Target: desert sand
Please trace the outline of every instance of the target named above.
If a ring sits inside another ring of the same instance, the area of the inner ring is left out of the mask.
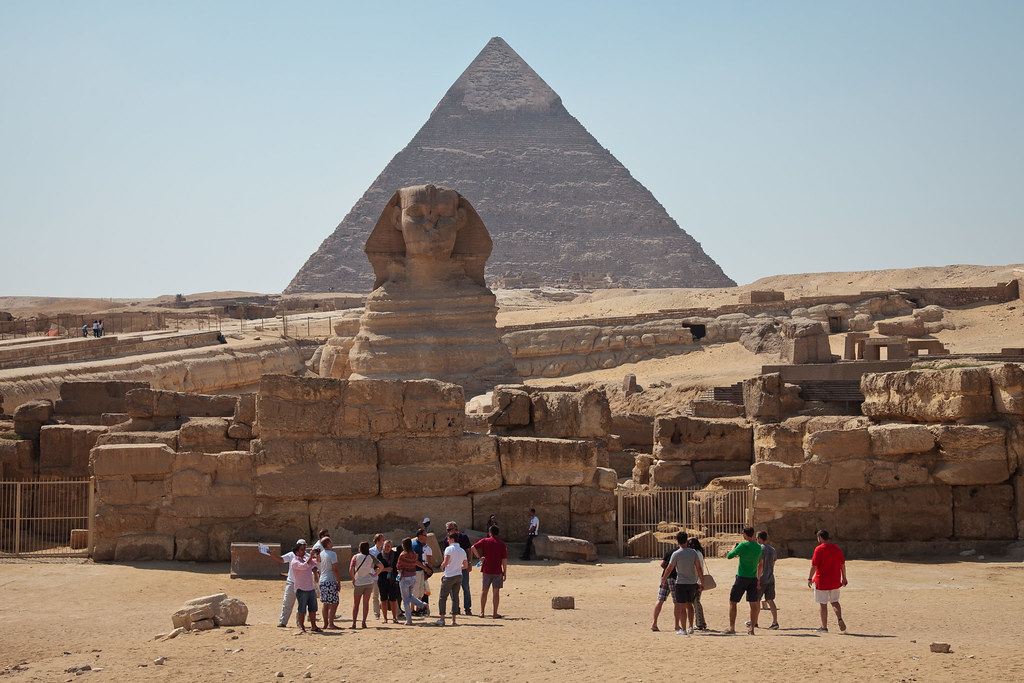
[[[295,627],[277,628],[283,581],[229,579],[227,564],[151,563],[128,565],[81,563],[0,564],[0,672],[10,681],[126,680],[137,681],[301,680],[308,670],[311,680],[417,680],[528,681],[573,680],[658,681],[694,677],[706,680],[869,680],[892,681],[969,680],[1022,680],[1024,669],[1015,614],[1024,608],[1024,566],[1018,561],[966,558],[921,563],[850,560],[842,601],[848,632],[840,634],[830,613],[830,632],[817,634],[817,608],[806,585],[808,560],[788,557],[777,564],[780,631],[758,630],[755,638],[742,633],[748,605],[740,603],[737,635],[725,635],[733,560],[709,559],[709,568],[721,585],[702,597],[710,631],[689,637],[674,635],[670,601],[661,615],[659,633],[649,630],[659,572],[658,561],[606,559],[591,565],[512,561],[501,604],[502,620],[463,616],[458,627],[434,627],[417,618],[413,627],[380,623],[370,614],[369,629],[300,634]],[[186,599],[219,592],[243,599],[250,609],[246,626],[183,634],[171,641],[154,637],[171,630],[170,616]],[[551,596],[573,595],[575,610],[551,610]],[[350,614],[352,587],[344,585],[339,614]],[[949,654],[930,653],[929,643],[942,641],[952,646]],[[479,574],[471,576],[475,612],[479,609]],[[87,664],[94,668],[80,679],[65,670]]]

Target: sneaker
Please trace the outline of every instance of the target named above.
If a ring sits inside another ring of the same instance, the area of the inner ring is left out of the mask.
[[[687,629],[686,630],[686,635],[691,635],[694,633],[694,629],[693,628],[689,628]]]
[[[443,626],[445,625],[445,621],[443,617],[437,619],[434,623],[435,626]]]
[[[278,627],[285,628],[287,627],[287,624],[283,623],[279,623],[278,626]]]
[[[750,621],[746,621],[745,620],[744,625],[749,628],[759,628],[759,627],[756,623],[751,626],[751,622]]]
[[[817,632],[819,632],[823,633],[828,632],[828,631],[827,627],[820,627],[814,630]]]
[[[428,605],[424,607],[422,611],[422,615],[425,617],[429,617],[430,615],[430,610],[429,605]]]
[[[777,622],[772,624],[768,627],[768,630],[778,630],[780,627],[778,623]]]
[[[678,635],[687,635],[686,631],[682,629],[680,629],[675,632],[677,636]]]

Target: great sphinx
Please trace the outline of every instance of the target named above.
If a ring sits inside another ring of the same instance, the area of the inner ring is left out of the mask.
[[[496,328],[496,299],[484,282],[484,266],[493,244],[480,216],[463,196],[450,189],[427,184],[399,189],[385,207],[364,247],[376,278],[349,355],[352,378],[366,377],[396,379],[434,378],[463,385],[467,398],[500,384],[521,382],[507,349],[501,341]]]

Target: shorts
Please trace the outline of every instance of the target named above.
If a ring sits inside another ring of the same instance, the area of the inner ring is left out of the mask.
[[[674,601],[677,603],[692,603],[694,600],[698,593],[698,584],[686,584],[677,582],[674,585]]]
[[[495,590],[502,589],[504,578],[502,574],[482,574],[482,589],[487,590],[493,587]]]
[[[816,603],[821,604],[835,603],[839,602],[840,591],[839,589],[827,590],[819,590],[815,588],[814,593],[814,599]]]
[[[657,601],[661,602],[665,601],[670,593],[673,595],[673,602],[677,602],[674,592],[675,580],[674,578],[669,578],[666,582],[659,585]]]
[[[319,583],[321,601],[325,604],[339,604],[339,583],[331,581],[333,582],[323,582]]]
[[[400,589],[397,581],[393,579],[386,579],[378,582],[379,598],[382,602],[398,602],[400,599]]]
[[[372,595],[373,584],[369,583],[364,585],[354,585],[354,596],[359,597],[359,596],[368,595],[366,596]]]
[[[734,603],[738,603],[745,592],[747,602],[755,602],[759,601],[758,594],[758,579],[755,577],[744,577],[736,576],[734,584],[731,590],[729,600]]]
[[[773,580],[766,584],[762,584],[761,588],[758,590],[757,599],[760,600],[774,600],[776,595],[775,585],[775,581]]]
[[[315,590],[306,590],[296,589],[297,609],[299,615],[307,612],[310,614],[315,614],[318,608],[316,594]]]

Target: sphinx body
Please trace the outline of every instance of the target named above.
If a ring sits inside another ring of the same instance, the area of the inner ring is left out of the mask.
[[[367,242],[366,252],[375,272],[375,288],[368,298],[349,356],[352,377],[399,379],[433,378],[464,385],[467,397],[487,391],[497,384],[522,382],[495,325],[497,309],[494,294],[484,284],[483,268],[491,249],[491,241],[484,225],[468,201],[455,191],[431,185],[402,188],[390,199]]]

